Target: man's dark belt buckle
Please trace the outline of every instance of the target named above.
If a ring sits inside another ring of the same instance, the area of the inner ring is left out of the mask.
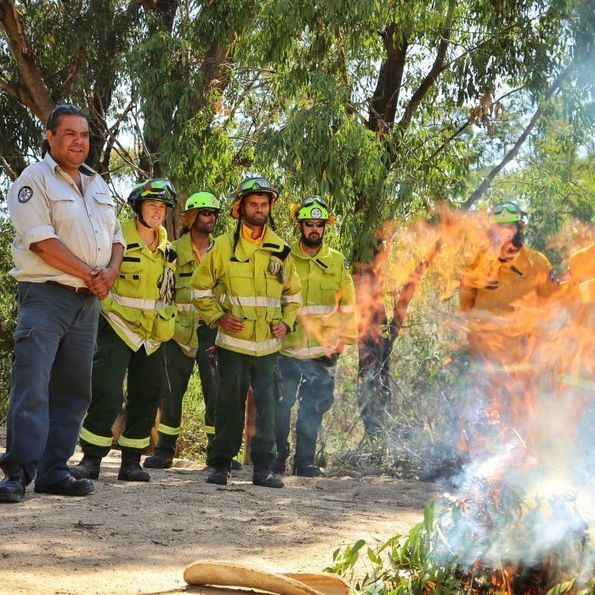
[[[46,285],[47,284],[63,288],[80,295],[88,296],[92,294],[91,290],[87,287],[75,287],[67,285],[54,281],[46,281]]]

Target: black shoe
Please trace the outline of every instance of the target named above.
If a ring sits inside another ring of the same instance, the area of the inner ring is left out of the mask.
[[[294,467],[293,472],[293,476],[306,477],[313,478],[322,476],[322,472],[318,466],[312,464],[305,466],[298,466]]]
[[[158,452],[153,455],[145,458],[143,464],[143,468],[160,469],[168,469],[172,467],[173,461],[173,457],[167,454]]]
[[[253,484],[265,487],[276,488],[283,488],[284,484],[280,477],[268,469],[264,469],[262,470],[254,471],[252,481]]]
[[[0,484],[0,502],[13,503],[17,503],[21,502],[24,496],[26,482],[23,469],[20,466],[18,467],[9,468],[8,472]]]
[[[82,459],[77,465],[68,467],[70,474],[76,479],[91,479],[95,480],[99,477],[101,461],[101,457],[94,456],[85,454]]]
[[[146,482],[150,481],[150,475],[140,467],[140,459],[141,455],[139,452],[131,451],[126,451],[122,450],[122,460],[118,475],[118,479],[123,481]]]
[[[76,479],[71,476],[59,483],[43,485],[44,484],[36,484],[34,488],[35,493],[41,493],[57,495],[78,497],[87,495],[95,491],[95,487],[92,481],[88,479]]]
[[[286,464],[284,460],[275,459],[272,463],[271,467],[271,471],[276,474],[281,475],[285,473],[286,469]]]
[[[230,475],[228,470],[225,468],[214,468],[209,474],[206,479],[206,482],[219,485],[227,485],[228,479]]]
[[[242,469],[242,463],[235,459],[232,459],[231,463],[230,468],[232,471],[238,471]]]

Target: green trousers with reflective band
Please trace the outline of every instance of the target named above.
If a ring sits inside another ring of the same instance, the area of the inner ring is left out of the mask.
[[[119,444],[122,450],[142,452],[149,446],[151,429],[153,425],[161,396],[166,389],[168,381],[162,347],[149,356],[142,346],[136,353],[128,347],[116,334],[104,318],[100,316],[97,343],[97,347],[93,362],[92,383],[92,400],[80,434],[80,441],[83,452],[89,455],[103,457],[109,452],[112,440],[111,427],[120,411],[124,398],[123,384],[127,374],[126,419],[125,428],[120,437]]]
[[[172,340],[163,345],[170,384],[170,391],[164,395],[161,401],[161,417],[159,427],[159,442],[155,452],[171,456],[175,455],[177,439],[180,433],[182,420],[183,401],[194,366],[194,361],[197,361],[205,407],[205,431],[207,435],[207,465],[209,460],[215,428],[215,407],[217,395],[217,383],[214,370],[210,362],[208,350],[213,347],[217,334],[217,330],[204,325],[198,328],[199,347],[195,359],[185,355],[176,342]]]
[[[279,374],[276,353],[260,357],[242,354],[218,347],[217,351],[220,365],[220,381],[216,409],[216,431],[210,461],[211,467],[229,468],[232,460],[237,454],[241,446],[244,426],[245,406],[248,389],[252,384],[255,409],[255,432],[250,444],[252,461],[255,468],[269,468],[276,454],[275,443],[275,412],[276,402],[279,396]]]

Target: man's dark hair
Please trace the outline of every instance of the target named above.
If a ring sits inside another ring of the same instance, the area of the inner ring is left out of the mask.
[[[89,116],[87,112],[80,107],[70,104],[57,104],[49,114],[45,129],[54,132],[58,126],[62,117],[67,115],[82,116],[89,124]],[[49,152],[50,146],[48,140],[44,139],[42,143],[42,158]]]

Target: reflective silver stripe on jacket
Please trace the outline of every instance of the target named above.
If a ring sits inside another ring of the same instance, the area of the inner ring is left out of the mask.
[[[332,305],[312,305],[308,306],[304,306],[298,311],[298,315],[321,314],[326,315],[335,313],[337,311],[336,306]]]
[[[283,304],[287,304],[292,303],[302,304],[303,302],[302,297],[300,293],[296,293],[298,294],[290,295],[284,295],[281,300]]]
[[[139,349],[143,345],[149,350],[158,347],[161,342],[150,339],[144,339],[139,335],[133,332],[121,318],[114,312],[104,312],[103,315],[109,319],[126,337],[134,347],[135,351]]]
[[[275,338],[265,341],[259,342],[240,339],[226,334],[220,329],[217,336],[217,343],[223,347],[234,347],[258,354],[267,351],[273,351],[281,347],[281,340]]]
[[[299,359],[309,359],[321,357],[332,353],[336,350],[338,343],[333,346],[317,346],[298,348],[283,348],[282,353]]]
[[[191,291],[191,299],[197,299],[213,297],[214,295],[212,290],[211,289],[199,290],[194,289],[192,290]]]
[[[263,296],[252,296],[242,297],[238,296],[222,295],[220,301],[223,302],[227,301],[229,303],[236,306],[257,307],[281,307],[281,302],[279,299]]]
[[[110,295],[115,302],[125,307],[146,310],[160,310],[167,306],[159,300],[155,300],[135,298],[120,295],[112,292]]]
[[[194,312],[197,311],[196,308],[193,303],[176,303],[176,305],[180,311],[190,312]]]

